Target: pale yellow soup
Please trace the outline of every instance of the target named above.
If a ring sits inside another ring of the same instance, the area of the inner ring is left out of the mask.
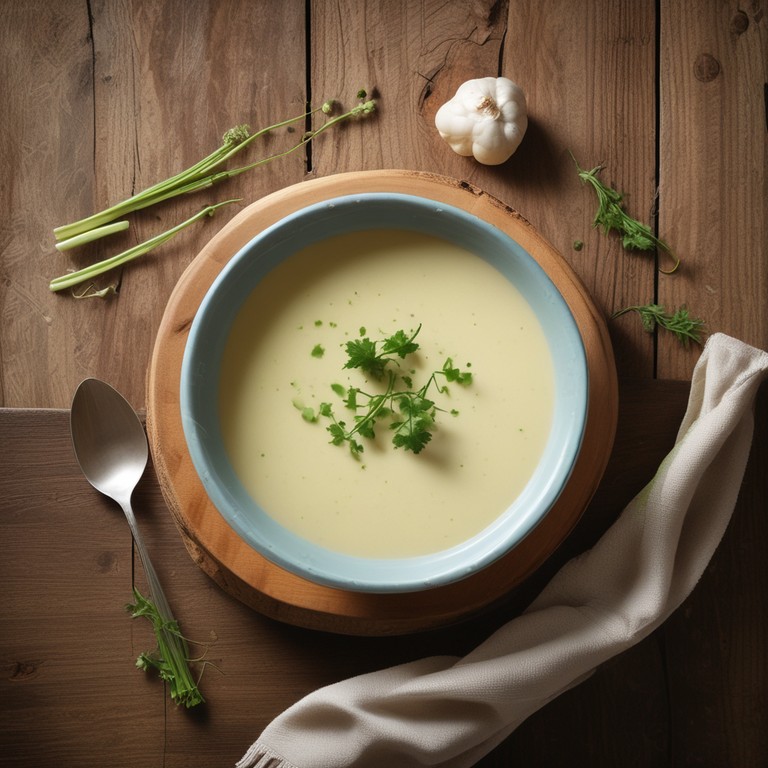
[[[426,554],[455,546],[483,530],[515,500],[531,476],[545,447],[553,412],[553,364],[546,340],[534,312],[515,286],[479,256],[435,237],[412,232],[382,230],[336,236],[295,253],[267,275],[256,287],[237,316],[223,355],[219,403],[224,443],[235,472],[253,499],[275,520],[302,537],[328,549],[357,556],[391,558]],[[360,337],[361,327],[372,340],[386,337],[401,329],[410,332],[420,324],[419,351],[403,361],[418,388],[450,356],[457,367],[473,371],[471,386],[449,385],[449,393],[434,397],[441,408],[431,442],[417,455],[391,445],[391,432],[382,423],[374,441],[360,439],[366,449],[357,461],[345,447],[331,446],[325,418],[311,424],[303,419],[297,405],[317,408],[322,401],[332,402],[335,414],[351,425],[353,417],[330,387],[334,383],[375,392],[377,385],[357,370],[344,370],[346,341]],[[318,344],[325,350],[320,358],[311,354]]]

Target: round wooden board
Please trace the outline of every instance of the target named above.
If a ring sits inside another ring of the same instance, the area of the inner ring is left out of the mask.
[[[514,210],[466,182],[418,172],[393,170],[349,173],[303,182],[267,196],[238,213],[206,246],[183,274],[169,301],[160,325],[148,374],[147,428],[155,467],[164,496],[187,548],[196,563],[228,593],[267,616],[298,626],[346,634],[367,635],[403,634],[450,625],[490,607],[519,585],[549,557],[577,523],[602,478],[613,444],[618,408],[618,391],[613,356],[607,329],[585,289],[563,258]],[[515,239],[546,271],[567,302],[578,325],[586,349],[589,374],[589,410],[583,445],[569,483],[546,518],[510,553],[474,576],[446,586],[408,594],[362,594],[324,587],[302,579],[264,559],[232,530],[206,495],[189,456],[182,428],[179,402],[181,365],[190,325],[206,292],[227,261],[260,231],[300,208],[335,197],[366,192],[394,192],[416,195],[461,208],[488,221]]]

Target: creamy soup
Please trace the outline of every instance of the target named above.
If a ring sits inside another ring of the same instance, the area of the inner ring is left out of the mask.
[[[354,555],[389,558],[424,554],[457,545],[481,531],[512,503],[528,481],[543,451],[553,415],[553,363],[536,315],[517,289],[484,259],[436,237],[411,232],[382,230],[336,236],[291,255],[259,283],[237,316],[224,353],[220,385],[220,414],[225,445],[234,469],[248,492],[266,513],[297,534],[328,549]],[[449,385],[449,394],[435,396],[436,404],[447,412],[438,414],[432,440],[419,455],[392,447],[390,430],[380,424],[375,441],[360,439],[366,449],[357,461],[345,446],[331,446],[326,420],[305,422],[296,405],[317,408],[320,402],[332,402],[337,417],[353,420],[330,384],[376,389],[359,370],[344,370],[346,342],[364,334],[375,340],[420,325],[419,351],[404,362],[418,388],[450,356],[457,367],[473,371],[471,386]]]

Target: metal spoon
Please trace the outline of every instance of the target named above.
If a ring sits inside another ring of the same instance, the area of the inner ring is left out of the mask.
[[[172,621],[172,614],[147,550],[140,535],[131,503],[131,497],[146,468],[148,457],[148,446],[144,429],[137,415],[125,398],[107,383],[92,377],[81,382],[75,393],[71,407],[70,428],[76,457],[83,474],[93,487],[119,504],[126,516],[135,544],[142,562],[154,603],[163,618]]]

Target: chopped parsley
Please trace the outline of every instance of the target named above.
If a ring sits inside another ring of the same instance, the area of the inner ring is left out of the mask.
[[[354,457],[358,458],[365,449],[361,439],[375,439],[377,426],[383,422],[391,432],[393,447],[419,454],[432,439],[437,414],[443,410],[436,405],[435,396],[448,393],[448,382],[468,387],[472,382],[472,373],[455,367],[450,356],[446,359],[441,369],[433,371],[421,387],[416,387],[411,373],[401,373],[400,362],[420,348],[415,340],[421,329],[420,325],[411,334],[401,330],[383,339],[373,340],[364,335],[365,327],[360,328],[362,338],[347,342],[345,348],[347,359],[343,369],[356,369],[385,385],[384,392],[368,392],[359,387],[345,387],[337,382],[330,385],[333,392],[342,399],[342,404],[351,414],[351,419],[338,417],[331,402],[321,402],[317,410],[294,402],[306,421],[315,422],[321,417],[331,422],[327,427],[333,445],[346,445]],[[450,413],[458,415],[454,408]]]

